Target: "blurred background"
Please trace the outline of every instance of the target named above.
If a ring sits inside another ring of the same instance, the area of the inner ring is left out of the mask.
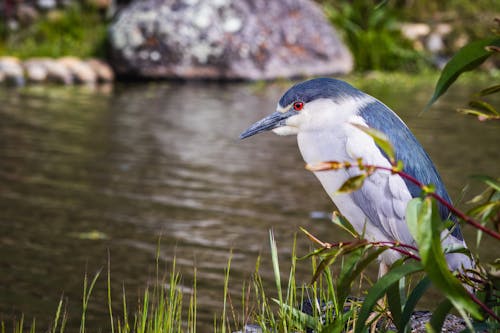
[[[293,137],[282,138],[267,134],[242,141],[237,136],[253,122],[272,112],[281,94],[297,79],[319,76],[338,76],[386,103],[406,122],[434,160],[457,206],[467,210],[466,202],[483,188],[469,177],[474,174],[497,175],[500,156],[498,149],[498,122],[482,122],[456,112],[479,89],[499,80],[498,58],[484,63],[480,72],[465,76],[430,111],[422,113],[443,65],[463,44],[491,35],[500,13],[498,1],[408,1],[182,0],[115,1],[111,0],[2,0],[0,10],[0,321],[8,324],[22,317],[36,319],[38,328],[49,328],[61,297],[69,315],[68,327],[73,331],[79,327],[84,276],[110,267],[113,304],[120,309],[124,289],[133,312],[137,299],[155,279],[157,257],[162,271],[171,269],[175,257],[185,294],[190,295],[196,266],[197,275],[199,327],[210,328],[223,303],[224,272],[232,250],[230,285],[232,299],[241,299],[243,283],[250,279],[260,256],[264,285],[274,285],[270,261],[268,231],[273,228],[286,273],[296,233],[298,256],[312,249],[309,240],[299,232],[300,225],[330,243],[350,238],[328,222],[334,207],[313,175],[306,171]],[[109,330],[106,278],[102,274],[90,298],[87,320],[93,331]],[[298,264],[298,275],[306,284],[311,276],[310,264]],[[476,232],[465,227],[465,234],[473,247]],[[489,260],[496,254],[483,250],[480,254]]]

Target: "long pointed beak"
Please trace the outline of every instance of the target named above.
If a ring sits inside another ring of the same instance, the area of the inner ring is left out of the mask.
[[[251,125],[247,130],[240,134],[240,139],[244,139],[246,138],[265,131],[271,130],[278,127],[285,125],[284,121],[293,114],[289,111],[284,113],[280,112],[275,112]]]

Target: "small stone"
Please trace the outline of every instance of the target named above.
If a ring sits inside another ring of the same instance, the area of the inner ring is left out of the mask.
[[[262,328],[258,325],[252,324],[246,324],[243,328],[242,330],[234,332],[235,333],[261,333],[263,332]]]
[[[453,42],[453,49],[457,50],[465,46],[469,41],[469,37],[464,33],[461,33]]]
[[[400,30],[403,35],[407,38],[411,40],[417,40],[426,36],[430,33],[431,29],[429,25],[428,24],[420,23],[404,23],[400,26]]]
[[[432,33],[427,37],[425,46],[427,50],[434,54],[442,52],[445,48],[445,45],[443,40],[442,35],[441,35],[437,33]]]
[[[26,78],[31,82],[42,82],[46,80],[47,80],[48,73],[45,64],[44,65],[45,60],[41,59],[31,59],[24,62],[24,67],[26,75]]]
[[[90,59],[85,62],[92,68],[92,69],[97,76],[99,82],[112,82],[114,79],[114,73],[110,66],[108,64],[101,60],[97,59]]]
[[[440,23],[435,26],[434,31],[438,34],[442,36],[443,36],[447,35],[451,33],[453,29],[451,24],[445,23]]]
[[[51,59],[44,59],[44,65],[47,70],[47,80],[52,82],[66,84],[64,85],[69,85],[73,84],[73,78],[72,74],[68,68],[63,64],[55,60]]]
[[[14,57],[0,57],[0,71],[4,77],[4,81],[10,84],[17,86],[22,86],[25,84],[24,71],[20,60]]]
[[[37,1],[37,5],[40,9],[47,10],[54,9],[57,5],[57,4],[56,0],[39,0]]]
[[[58,60],[59,63],[63,65],[69,70],[72,75],[74,80],[78,83],[91,84],[96,83],[98,77],[89,64],[75,57],[63,57]]]

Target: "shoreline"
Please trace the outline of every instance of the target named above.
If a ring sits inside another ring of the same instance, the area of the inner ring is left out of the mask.
[[[113,82],[115,79],[115,75],[113,69],[106,61],[96,58],[83,59],[71,56],[56,58],[41,57],[39,58],[31,58],[24,60],[10,56],[2,56],[0,59],[0,85],[3,84],[15,86],[24,86],[30,84],[48,83],[66,85],[88,85]]]

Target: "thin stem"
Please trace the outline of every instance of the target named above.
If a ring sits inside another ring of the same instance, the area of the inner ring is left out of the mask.
[[[470,217],[466,215],[452,205],[446,200],[437,194],[435,193],[426,193],[431,196],[437,200],[454,214],[462,220],[489,235],[499,240],[500,240],[500,233],[485,227],[481,223]],[[397,170],[393,168],[380,166],[370,165],[365,165],[365,167],[389,171],[394,174],[397,174],[402,177],[410,181],[422,189],[426,186],[415,178],[402,171]]]
[[[389,245],[406,248],[416,251],[418,251],[418,248],[414,246],[406,244],[394,242],[386,241],[383,241],[379,242],[374,242],[381,245]],[[373,242],[372,244],[374,244]]]
[[[414,254],[409,251],[403,249],[400,247],[414,248],[413,246],[390,242],[370,242],[368,243],[374,245],[372,246],[383,247],[387,247],[392,250],[396,251],[408,257],[416,260],[418,261],[422,260],[418,256]]]
[[[415,184],[423,190],[427,187],[421,182],[412,176],[400,170],[393,166],[389,167],[381,166],[377,165],[363,164],[361,162],[355,163],[345,162],[329,161],[327,162],[322,162],[316,165],[307,165],[306,168],[311,171],[319,171],[334,170],[344,168],[356,167],[362,170],[367,170],[367,175],[371,174],[375,170],[383,170],[391,172],[392,174],[396,174],[405,179]],[[467,223],[496,239],[500,241],[500,233],[483,226],[480,222],[465,214],[456,208],[450,203],[436,193],[427,192],[427,195],[434,198],[452,212],[453,214]]]
[[[498,322],[500,322],[500,317],[495,314],[495,312],[477,298],[473,293],[469,292],[468,293],[469,297],[477,304],[487,313]]]
[[[364,244],[369,244],[378,247],[387,247],[388,249],[396,251],[410,258],[420,261],[420,257],[411,252],[402,248],[407,248],[415,251],[419,250],[415,247],[410,245],[404,244],[397,242],[383,241],[378,242],[367,242]],[[354,242],[346,242],[332,243],[324,242],[320,240],[311,234],[306,232],[309,238],[324,248],[329,249],[342,246],[348,246],[354,244]]]

